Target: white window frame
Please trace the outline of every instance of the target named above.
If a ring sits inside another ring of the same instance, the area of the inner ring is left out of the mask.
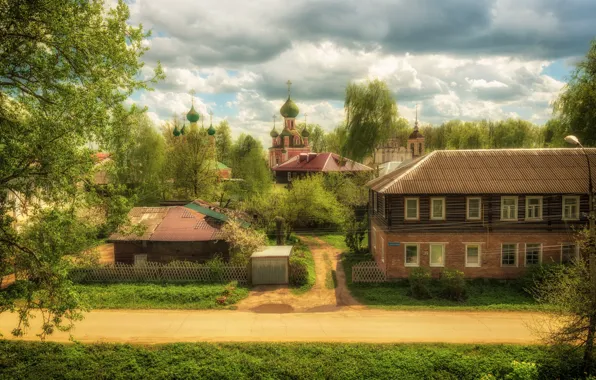
[[[432,267],[444,267],[445,265],[446,254],[445,251],[445,243],[429,243],[429,266]],[[441,246],[442,248],[442,263],[440,264],[433,264],[432,261],[432,246]]]
[[[375,191],[373,191],[373,212],[376,214],[378,210],[378,204],[377,206],[378,197],[378,193]]]
[[[469,220],[481,220],[482,218],[482,198],[480,197],[467,197],[466,202],[466,219]],[[479,202],[479,215],[476,217],[470,217],[469,210],[470,210],[469,206],[470,200],[478,200]]]
[[[560,263],[563,264],[563,246],[567,245],[571,245],[575,246],[575,257],[573,257],[577,260],[579,257],[579,246],[577,243],[567,242],[563,242],[562,244],[561,242],[560,257]]]
[[[524,267],[543,264],[542,263],[543,249],[543,245],[542,243],[525,243],[524,260]],[[528,247],[529,244],[532,245],[537,245],[539,246],[538,263],[539,264],[529,264],[527,263]]]
[[[481,267],[481,254],[482,256],[481,249],[481,243],[465,243],[465,267]],[[468,260],[468,247],[477,247],[478,251],[478,263],[469,263]]]
[[[372,227],[372,240],[373,252],[376,253],[376,228],[374,227]]]
[[[416,221],[420,220],[420,201],[418,197],[405,197],[404,200],[404,219],[407,220],[416,220]],[[415,200],[416,202],[416,217],[414,218],[408,217],[408,209],[407,204],[408,200]]]
[[[580,215],[580,196],[574,196],[576,195],[572,196],[563,196],[562,199],[562,220],[572,221],[576,221],[580,219],[579,217]],[[565,210],[565,200],[568,199],[574,199],[576,200],[576,204],[577,210],[576,217],[566,217]]]
[[[446,202],[445,197],[431,197],[430,200],[430,220],[445,220],[446,218]],[[433,202],[436,200],[440,200],[442,204],[442,208],[441,213],[442,211],[442,217],[434,217],[433,214],[433,206],[434,208]]]
[[[526,196],[525,203],[526,208],[525,213],[525,220],[535,220],[539,221],[543,219],[543,197],[541,196]],[[529,217],[529,200],[533,199],[538,199],[539,201],[539,215],[534,217]]]
[[[420,263],[420,244],[416,243],[405,243],[404,246],[404,266],[407,267],[419,267]],[[413,263],[407,263],[407,247],[409,247],[410,246],[415,246],[417,251],[417,260],[415,264]]]
[[[137,266],[146,265],[147,263],[148,255],[146,254],[134,254],[133,259],[134,257],[134,265]]]
[[[500,213],[501,219],[499,220],[506,221],[517,221],[518,219],[518,196],[501,196],[501,204]],[[514,217],[512,218],[504,218],[504,201],[508,199],[512,199],[515,201],[514,206]]]
[[[384,263],[385,261],[385,244],[384,237],[381,237],[381,247],[382,245],[381,252],[381,262]]]
[[[287,178],[288,182],[291,182],[292,180],[292,172],[288,171],[287,174]]]
[[[501,254],[500,261],[501,267],[518,267],[519,243],[502,243],[501,246]],[[504,265],[503,262],[503,246],[506,245],[513,245],[515,246],[514,263],[513,265],[509,264]]]

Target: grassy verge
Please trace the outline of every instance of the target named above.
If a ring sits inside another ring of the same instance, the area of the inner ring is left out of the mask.
[[[231,283],[226,285],[222,284],[143,284],[109,284],[77,285],[76,288],[91,308],[99,309],[218,309],[233,308],[233,304],[248,296],[248,289]]]
[[[497,281],[486,281],[480,280],[470,281],[467,286],[468,298],[465,302],[457,302],[436,297],[426,300],[419,300],[409,296],[409,284],[407,280],[402,281],[376,284],[358,283],[352,283],[352,266],[361,261],[372,260],[372,256],[349,253],[344,253],[342,260],[348,286],[351,293],[358,301],[367,306],[386,309],[431,309],[454,310],[491,310],[514,311],[544,311],[545,307],[536,303],[533,298],[513,283],[501,283]],[[439,293],[438,287],[435,283],[430,290],[434,295]]]
[[[91,345],[9,341],[0,341],[0,379],[70,378],[75,379],[233,379],[264,378],[323,379],[478,379],[490,373],[497,378],[535,378],[531,377],[517,377],[514,362],[536,363],[539,379],[572,378],[578,375],[578,358],[572,357],[559,361],[548,354],[542,346],[422,344],[392,344],[382,345],[360,344],[282,343],[237,343],[223,344],[201,343],[185,343],[149,346],[113,344],[95,344]]]
[[[316,276],[314,259],[312,253],[308,247],[300,240],[295,243],[292,255],[295,257],[291,259],[303,261],[306,265],[307,271],[307,276],[306,283],[301,286],[292,288],[291,292],[297,295],[303,294],[310,290],[314,285],[316,280]]]
[[[335,289],[337,285],[336,274],[335,270],[332,269],[332,264],[328,254],[324,252],[323,258],[327,268],[326,273],[325,283],[325,287],[328,289]]]

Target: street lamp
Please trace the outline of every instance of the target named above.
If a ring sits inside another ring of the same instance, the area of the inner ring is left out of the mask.
[[[588,171],[588,178],[589,182],[588,186],[589,198],[589,233],[592,238],[596,232],[595,225],[594,227],[595,222],[593,212],[594,209],[593,204],[593,186],[592,181],[591,168],[589,156],[585,150],[583,146],[577,137],[572,135],[569,135],[564,138],[567,143],[575,145],[580,147],[585,156],[587,161]]]

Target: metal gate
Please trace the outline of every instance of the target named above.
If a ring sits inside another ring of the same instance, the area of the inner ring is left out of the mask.
[[[257,257],[251,259],[252,265],[252,285],[277,284],[288,284],[288,257]]]

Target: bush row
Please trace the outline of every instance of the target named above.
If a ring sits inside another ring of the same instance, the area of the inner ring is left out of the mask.
[[[441,273],[438,280],[439,288],[439,296],[443,298],[455,301],[464,301],[467,297],[466,283],[463,272],[454,269],[444,268]],[[419,299],[425,299],[432,298],[431,287],[431,271],[427,268],[419,267],[411,270],[409,276],[410,292],[412,297]]]

